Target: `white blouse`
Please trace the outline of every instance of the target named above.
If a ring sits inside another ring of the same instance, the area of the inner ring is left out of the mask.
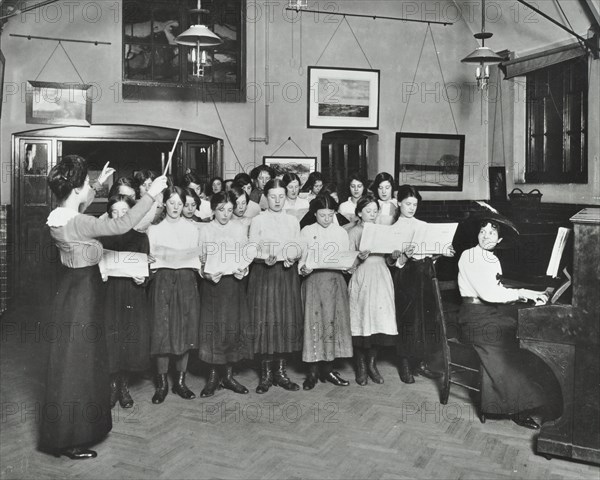
[[[312,251],[317,251],[321,254],[326,255],[334,249],[338,251],[346,251],[350,250],[350,243],[348,233],[345,229],[332,223],[326,229],[317,223],[303,227],[300,233],[300,240],[305,252]],[[306,255],[304,255],[298,265],[299,271],[306,262]]]
[[[498,276],[502,274],[502,268],[499,260],[493,252],[485,250],[478,245],[463,252],[460,258],[458,265],[459,270],[458,277],[458,284],[461,296],[466,297],[475,297],[491,303],[507,303],[519,300],[519,290],[504,287],[500,282]]]

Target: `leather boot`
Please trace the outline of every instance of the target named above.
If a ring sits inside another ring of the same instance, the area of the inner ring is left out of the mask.
[[[295,383],[290,380],[286,373],[286,364],[284,359],[280,358],[276,360],[276,369],[273,374],[273,384],[280,386],[285,389],[291,391],[296,391],[300,389],[299,385]]]
[[[413,375],[411,371],[410,365],[407,357],[400,357],[400,361],[399,372],[401,381],[407,384],[411,384],[415,382]]]
[[[208,378],[207,383],[199,395],[203,398],[209,397],[214,395],[215,391],[220,388],[220,379],[217,371],[217,367],[211,364]]]
[[[430,379],[436,379],[441,377],[442,373],[431,370],[427,362],[425,361],[421,361],[418,366],[414,369],[413,374],[420,375]]]
[[[361,348],[356,347],[354,348],[356,363],[356,374],[355,378],[357,384],[363,386],[367,385],[368,381],[367,372],[367,367],[364,350]]]
[[[177,372],[177,378],[175,383],[172,389],[173,393],[177,393],[180,397],[187,400],[196,398],[196,396],[187,386],[185,382],[186,372],[185,371],[181,372]]]
[[[152,398],[152,404],[159,404],[163,402],[168,393],[168,386],[169,388],[167,374],[158,374],[156,377],[156,388],[154,396]]]
[[[134,406],[134,402],[132,398],[128,389],[128,377],[126,373],[122,373],[119,377],[119,403],[122,408],[130,408]]]
[[[239,383],[233,376],[233,369],[232,365],[227,364],[225,368],[225,373],[224,377],[221,381],[222,387],[230,390],[236,393],[241,394],[248,394],[249,392],[247,388]]]
[[[322,383],[327,381],[337,386],[348,386],[349,382],[340,376],[339,372],[333,370],[333,362],[323,362],[320,379]]]
[[[267,392],[273,384],[272,361],[263,359],[261,362],[260,383],[256,388],[256,393],[262,394]]]
[[[379,384],[383,384],[384,380],[377,368],[376,362],[377,352],[377,348],[369,348],[367,355],[367,369],[368,375],[375,383]]]
[[[119,394],[118,390],[117,375],[118,374],[111,374],[110,377],[110,405],[111,409],[114,408],[117,402]]]
[[[303,390],[311,390],[315,387],[318,382],[318,362],[313,362],[309,364],[309,372],[306,379],[303,383]]]

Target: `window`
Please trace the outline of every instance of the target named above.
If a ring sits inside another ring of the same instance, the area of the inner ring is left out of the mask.
[[[124,91],[129,97],[142,87],[179,87],[175,90],[191,89],[195,92],[199,90],[214,96],[214,100],[227,101],[244,101],[245,61],[243,54],[245,47],[245,26],[242,21],[245,0],[202,0],[201,7],[209,12],[203,14],[202,21],[215,33],[223,39],[223,43],[208,52],[208,64],[202,77],[192,76],[193,67],[191,52],[189,47],[177,45],[175,38],[197,20],[197,16],[189,10],[197,7],[197,0],[150,1],[146,0],[123,0],[123,71]],[[190,98],[198,98],[196,93]]]
[[[526,77],[526,139],[526,164],[525,181],[529,183],[587,183],[587,105],[588,99],[587,62],[584,56],[530,72]]]

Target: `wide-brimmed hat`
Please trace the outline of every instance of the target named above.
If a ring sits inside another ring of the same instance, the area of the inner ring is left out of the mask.
[[[500,237],[504,240],[497,245],[496,249],[507,249],[516,247],[519,231],[517,226],[509,219],[498,213],[487,210],[483,211],[473,212],[460,224],[455,237],[455,242],[460,250],[475,246],[478,242],[477,238],[480,226],[482,222],[491,222],[501,225]]]

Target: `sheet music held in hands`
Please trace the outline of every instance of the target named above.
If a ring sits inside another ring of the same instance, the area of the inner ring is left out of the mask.
[[[162,268],[175,269],[185,269],[187,268],[199,270],[201,268],[200,257],[201,251],[200,247],[197,247],[184,250],[177,249],[173,249],[166,247],[157,246],[152,249],[151,254],[155,259],[155,262],[150,265],[150,269],[154,270]]]
[[[459,223],[419,223],[416,228],[382,225],[365,223],[359,249],[363,251],[367,250],[373,253],[389,254],[396,250],[404,251],[412,244],[415,248],[415,254],[420,256],[446,253],[451,245]]]
[[[211,244],[207,251],[206,261],[204,267],[204,272],[210,274],[222,273],[224,275],[233,275],[236,271],[246,269],[254,258],[254,254],[250,248],[244,248],[247,246],[239,246],[238,248],[228,249],[225,244]]]
[[[248,254],[258,259],[266,260],[272,255],[276,256],[277,261],[283,261],[292,258],[300,258],[303,250],[303,243],[295,241],[283,242],[280,240],[262,240],[257,243],[252,242],[247,245]]]
[[[359,253],[358,251],[343,251],[335,244],[331,243],[319,248],[313,245],[308,250],[305,264],[307,268],[313,270],[317,269],[340,270],[347,270],[352,267]]]
[[[110,277],[124,277],[128,278],[139,277],[149,277],[148,262],[148,257],[146,254],[137,252],[105,250],[103,252],[99,265],[100,272],[103,279]]]

